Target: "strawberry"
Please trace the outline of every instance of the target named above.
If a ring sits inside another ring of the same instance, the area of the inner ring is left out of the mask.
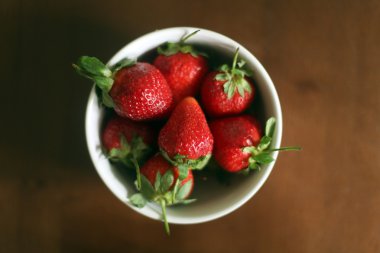
[[[195,96],[199,90],[201,82],[208,70],[208,65],[206,59],[202,53],[196,52],[192,46],[184,43],[186,40],[199,31],[198,30],[181,39],[178,43],[167,42],[164,47],[159,47],[158,50],[159,55],[155,59],[153,63],[161,72],[165,77],[173,93],[174,103],[178,103],[184,98],[188,96]]]
[[[191,170],[190,169],[186,175],[181,175],[179,169],[171,164],[158,153],[146,162],[144,166],[141,169],[141,185],[140,192],[133,195],[130,198],[131,203],[137,207],[141,208],[145,206],[148,201],[152,201],[161,205],[163,218],[165,225],[165,229],[168,234],[170,234],[169,226],[166,215],[166,206],[178,204],[187,204],[196,200],[192,199],[188,199],[193,190],[194,184],[194,178]]]
[[[151,153],[155,138],[155,131],[149,126],[143,123],[138,122],[134,122],[128,119],[117,116],[114,116],[107,122],[105,127],[102,132],[102,142],[104,150],[110,160],[116,162],[121,162],[130,168],[136,167],[136,163],[142,163],[147,156]]]
[[[125,59],[114,66],[110,68],[94,57],[83,56],[79,58],[78,63],[73,65],[77,72],[82,75],[93,80],[98,88],[102,91],[102,99],[104,104],[108,107],[113,107],[118,115],[129,118],[136,121],[160,119],[168,115],[172,105],[172,93],[164,77],[158,69],[149,63],[135,62]]]
[[[205,78],[201,87],[201,99],[203,107],[208,115],[214,117],[233,115],[238,114],[247,109],[254,98],[255,90],[253,82],[247,77],[251,75],[247,71],[242,69],[245,63],[241,61],[237,64],[238,52],[238,48],[235,53],[233,63],[231,68],[226,64],[221,66],[218,71],[211,71]]]
[[[174,165],[179,166],[180,169],[186,169],[186,167],[194,169],[202,169],[207,163],[211,155],[213,147],[213,137],[208,126],[204,113],[196,100],[191,97],[187,97],[178,104],[174,110],[168,121],[160,131],[158,140],[158,144],[164,157]]]
[[[133,168],[136,170],[137,182],[137,187],[140,188],[141,184],[140,169],[139,164],[143,163],[150,154],[151,154],[156,136],[154,129],[146,124],[139,122],[134,122],[128,119],[117,116],[115,116],[109,120],[102,132],[102,141],[104,152],[111,161],[123,163],[127,168]]]
[[[225,170],[229,172],[237,172],[242,171],[247,173],[249,170],[260,169],[260,165],[267,164],[274,160],[271,155],[272,151],[291,150],[298,150],[301,148],[297,147],[271,148],[270,147],[275,127],[275,118],[271,118],[266,122],[265,134],[263,137],[259,122],[251,116],[247,115],[242,116],[239,116],[217,119],[210,123],[210,127],[215,140],[214,151],[214,157],[218,164]]]

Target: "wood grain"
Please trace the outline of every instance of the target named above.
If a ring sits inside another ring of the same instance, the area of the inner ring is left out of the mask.
[[[187,2],[142,0],[138,1],[46,1],[2,0],[0,4],[0,21],[2,33],[0,44],[1,103],[0,146],[0,252],[231,252],[380,252],[380,157],[377,153],[380,149],[380,29],[380,2],[375,0],[355,1],[263,1],[191,1]],[[142,217],[119,202],[107,189],[96,174],[88,156],[84,136],[84,114],[89,88],[88,83],[75,75],[70,65],[80,54],[96,55],[105,61],[126,43],[147,32],[160,28],[183,25],[202,27],[222,33],[240,42],[255,54],[270,74],[280,95],[284,116],[284,145],[299,144],[304,150],[297,154],[286,153],[281,154],[272,175],[257,195],[240,209],[223,218],[203,224],[188,226],[172,225],[173,236],[165,237],[161,223]]]

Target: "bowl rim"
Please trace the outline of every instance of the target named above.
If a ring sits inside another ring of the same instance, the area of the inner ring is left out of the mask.
[[[276,121],[276,128],[273,139],[273,147],[279,147],[281,143],[283,126],[282,123],[282,113],[280,101],[274,85],[269,75],[263,66],[254,55],[241,44],[230,38],[217,32],[202,28],[192,27],[170,27],[153,31],[137,38],[128,43],[112,56],[107,64],[111,65],[115,63],[119,60],[124,57],[126,50],[134,45],[139,44],[143,41],[157,35],[158,34],[168,32],[201,30],[203,34],[206,33],[210,36],[225,43],[230,44],[234,47],[239,47],[239,54],[244,56],[247,62],[253,65],[261,75],[265,82],[265,84],[269,90],[273,101],[273,110]],[[97,172],[101,179],[107,187],[118,199],[137,212],[147,217],[157,220],[162,219],[158,213],[150,211],[146,211],[146,208],[137,208],[130,204],[126,196],[120,196],[114,181],[115,177],[110,172],[99,167],[99,154],[94,151],[92,135],[90,135],[93,124],[91,109],[93,105],[97,100],[95,92],[95,87],[92,87],[87,103],[85,118],[85,131],[87,147],[89,151],[92,162]],[[243,205],[255,195],[267,180],[277,160],[267,165],[263,174],[260,178],[258,183],[243,197],[228,207],[211,214],[197,217],[183,218],[168,215],[168,222],[174,224],[196,224],[214,220],[231,213]],[[273,152],[272,157],[276,159],[279,152]],[[145,52],[150,50],[146,48]]]

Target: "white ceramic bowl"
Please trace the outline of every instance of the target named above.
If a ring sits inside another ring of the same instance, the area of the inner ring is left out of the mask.
[[[126,57],[134,59],[168,41],[179,41],[181,37],[196,30],[201,30],[186,42],[211,47],[222,54],[232,57],[237,47],[239,47],[239,57],[245,60],[248,68],[252,70],[254,74],[253,78],[256,84],[256,92],[260,98],[261,116],[264,120],[274,115],[277,120],[276,130],[274,134],[272,147],[280,147],[282,132],[282,117],[281,108],[278,96],[270,77],[257,59],[243,46],[231,39],[218,33],[204,29],[191,27],[177,27],[153,31],[129,43],[113,56],[107,64],[111,65]],[[184,224],[192,224],[204,222],[219,218],[237,209],[255,195],[267,179],[275,163],[273,162],[260,170],[247,176],[234,177],[228,186],[221,184],[214,177],[209,177],[207,181],[200,181],[195,185],[192,197],[197,198],[197,201],[189,205],[172,207],[167,208],[167,218],[169,223]],[[106,159],[100,149],[101,144],[100,133],[104,112],[103,108],[99,106],[98,100],[94,89],[91,90],[87,106],[85,127],[87,143],[91,158],[100,177],[115,196],[135,211],[154,219],[161,219],[161,211],[159,205],[149,204],[141,209],[135,207],[130,204],[127,197],[135,192],[133,178],[128,177]],[[272,156],[277,158],[277,151]]]

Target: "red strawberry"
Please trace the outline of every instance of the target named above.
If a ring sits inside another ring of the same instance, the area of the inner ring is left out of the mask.
[[[211,133],[202,110],[197,101],[193,97],[188,97],[184,99],[177,105],[168,121],[159,133],[158,143],[163,155],[175,165],[188,165],[192,167],[192,169],[202,169],[207,163],[211,155],[213,146],[213,137]]]
[[[299,150],[299,147],[287,147],[275,149],[270,149],[271,142],[275,126],[275,119],[271,118],[267,121],[264,136],[262,136],[260,124],[256,119],[248,115],[244,115],[214,120],[209,124],[215,140],[214,151],[214,157],[218,164],[225,170],[231,172],[245,171],[247,172],[251,169],[260,169],[260,165],[271,163],[273,160],[270,152],[284,150]]]
[[[194,178],[191,170],[188,171],[187,175],[181,176],[179,169],[171,164],[163,158],[160,154],[156,154],[156,155],[146,162],[146,163],[141,169],[141,187],[140,189],[141,193],[134,194],[130,198],[131,203],[136,206],[141,208],[149,201],[153,201],[161,205],[163,217],[165,224],[165,229],[168,234],[170,234],[169,227],[166,216],[166,206],[182,203],[185,204],[193,202],[194,200],[187,199],[192,192],[194,185]]]
[[[207,62],[204,56],[194,50],[194,48],[190,45],[185,44],[185,41],[190,37],[200,30],[192,33],[183,38],[177,43],[167,42],[165,48],[159,47],[158,50],[159,55],[155,59],[153,64],[158,68],[165,77],[173,93],[173,97],[174,103],[178,103],[184,98],[188,96],[195,96],[199,90],[201,82],[208,70]]]
[[[238,50],[237,48],[234,58],[232,68],[227,65],[220,66],[220,70],[209,73],[204,80],[201,87],[201,99],[203,107],[208,115],[215,117],[238,114],[247,109],[253,100],[255,91],[252,81],[246,77],[250,75],[246,71],[242,69],[244,62],[242,61],[237,64]]]
[[[154,129],[144,123],[134,122],[126,118],[122,118],[118,116],[113,116],[107,123],[102,133],[102,143],[106,153],[110,160],[115,161],[119,161],[130,167],[135,167],[135,162],[141,163],[152,150],[153,143],[156,136]]]
[[[104,104],[109,107],[113,107],[117,114],[137,121],[158,119],[168,115],[170,109],[172,104],[172,93],[164,77],[158,69],[149,63],[135,63],[126,59],[117,64],[110,69],[94,57],[82,56],[74,67],[80,74],[93,80],[97,86],[102,92],[102,99]]]
[[[221,167],[228,171],[233,172],[239,171],[248,167],[248,162],[250,154],[242,151],[243,148],[249,146],[256,146],[259,144],[261,136],[261,128],[257,120],[250,116],[247,115],[243,116],[232,117],[215,120],[210,123],[210,128],[215,139],[214,152],[214,157]]]

